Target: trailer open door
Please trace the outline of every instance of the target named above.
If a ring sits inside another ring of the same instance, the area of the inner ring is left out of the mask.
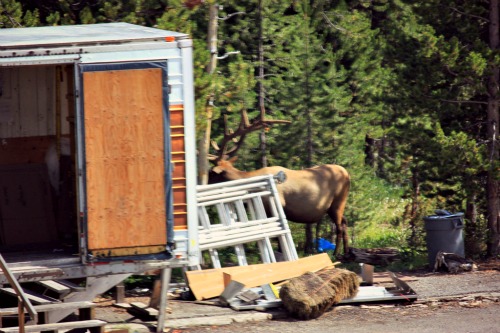
[[[80,153],[80,190],[83,194],[80,201],[80,213],[82,217],[82,253],[86,253],[87,260],[120,258],[139,255],[166,254],[172,213],[169,122],[167,97],[168,93],[166,61],[160,62],[117,64],[79,64],[82,81],[80,132],[80,139],[84,142],[85,151]]]

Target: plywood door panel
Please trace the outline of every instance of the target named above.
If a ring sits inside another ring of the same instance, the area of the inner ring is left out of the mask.
[[[135,69],[95,72],[87,72],[83,73],[84,93],[84,106],[86,172],[88,250],[148,247],[156,249],[158,245],[166,244],[166,210],[164,169],[164,138],[162,105],[162,69]]]

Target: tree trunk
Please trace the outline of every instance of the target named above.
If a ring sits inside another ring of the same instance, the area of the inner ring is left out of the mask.
[[[211,53],[209,66],[207,68],[207,72],[211,74],[214,72],[217,65],[217,43],[218,21],[218,12],[219,4],[211,4],[209,10],[209,21],[207,39],[208,48]]]
[[[417,223],[419,206],[420,188],[420,183],[418,178],[419,176],[418,170],[413,170],[412,175],[412,186],[413,188],[412,199],[410,217],[410,228],[411,232],[409,242],[410,247],[417,248],[419,244],[418,234],[417,229]]]
[[[488,123],[487,131],[489,147],[488,146],[490,165],[487,180],[487,215],[489,234],[487,245],[487,255],[493,257],[499,255],[500,237],[500,217],[499,204],[500,206],[498,171],[496,166],[499,161],[499,147],[498,143],[499,129],[499,104],[498,102],[499,68],[494,65],[488,83]],[[499,0],[490,0],[490,6],[489,29],[490,47],[495,53],[499,47]]]
[[[198,183],[202,185],[208,184],[208,178],[209,166],[207,157],[209,152],[212,120],[213,114],[214,93],[209,95],[205,108],[206,116],[206,126],[203,137],[200,140],[198,146]],[[210,62],[206,69],[207,73],[212,74],[215,70],[217,63],[217,51],[218,9],[218,5],[210,5],[209,14],[209,20],[207,38],[207,47],[210,52]]]
[[[375,155],[374,151],[375,147],[375,139],[369,136],[369,134],[366,134],[365,137],[365,151],[364,149],[365,155],[365,165],[369,166],[372,168],[376,167],[375,166]]]
[[[259,22],[258,37],[258,60],[259,66],[258,73],[258,99],[259,107],[260,111],[261,121],[264,121],[265,115],[265,92],[263,84],[264,76],[264,60],[263,37],[263,32],[262,27],[263,23],[262,8],[262,0],[259,0],[258,6],[258,18]],[[267,150],[266,130],[264,127],[261,131],[260,136],[261,163],[261,167],[266,167],[268,166],[266,149]]]
[[[312,97],[311,99],[310,81],[309,64],[308,60],[309,52],[309,36],[307,32],[304,37],[305,41],[305,55],[306,55],[304,64],[305,68],[305,92],[306,96],[305,105],[306,128],[307,132],[306,143],[306,167],[311,167],[312,165],[313,152],[312,125],[312,116],[311,105]],[[314,249],[314,241],[312,235],[312,224],[308,224],[305,226],[306,230],[306,236],[305,253],[313,253]]]
[[[469,194],[467,199],[466,206],[465,217],[466,221],[465,228],[465,251],[467,256],[472,258],[476,257],[480,254],[481,250],[481,240],[478,226],[477,221],[477,215],[476,194]]]
[[[376,145],[377,149],[377,175],[382,178],[386,177],[385,164],[384,162],[387,160],[387,153],[386,149],[387,143],[387,138],[384,134],[381,139],[379,139]]]

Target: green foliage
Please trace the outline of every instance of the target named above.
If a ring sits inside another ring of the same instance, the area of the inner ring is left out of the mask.
[[[258,16],[258,0],[224,0],[219,15],[228,19],[218,21],[218,55],[239,50],[238,55],[220,59],[214,74],[207,74],[210,52],[207,48],[208,10],[213,0],[188,9],[181,0],[72,1],[23,1],[5,0],[0,3],[0,27],[79,24],[121,21],[189,33],[194,40],[194,59],[197,135],[201,137],[207,122],[207,109],[213,110],[212,140],[219,141],[223,134],[224,115],[233,129],[239,124],[241,110],[247,110],[252,120],[259,115],[258,93],[259,83],[264,87],[266,118],[290,120],[290,125],[276,125],[265,132],[268,163],[298,169],[321,163],[336,163],[345,166],[353,180],[346,213],[356,246],[396,245],[417,258],[422,248],[422,217],[439,207],[460,212],[473,205],[478,217],[469,223],[467,241],[481,248],[486,236],[487,204],[485,186],[488,173],[499,169],[499,160],[490,160],[487,131],[487,87],[492,69],[500,64],[500,56],[488,44],[488,5],[482,0],[452,2],[437,0],[419,2],[378,0],[300,1],[289,2],[262,0],[262,15]],[[239,155],[239,168],[248,169],[260,167],[260,132],[248,135]],[[303,244],[303,225],[291,224],[296,244]],[[259,61],[259,27],[262,21],[263,63]],[[367,163],[367,152],[371,148],[373,160]],[[258,77],[260,66],[264,69],[264,78]],[[373,138],[373,146],[369,148],[366,138]],[[213,108],[206,107],[213,98]]]
[[[0,3],[0,26],[3,28],[7,28],[18,27],[22,25],[23,10],[21,5],[18,1],[12,0],[5,0]],[[25,13],[29,18],[32,14]]]

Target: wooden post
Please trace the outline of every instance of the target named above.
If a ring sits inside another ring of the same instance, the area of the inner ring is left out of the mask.
[[[154,282],[150,301],[149,306],[153,308],[158,309],[160,305],[161,295],[161,277],[158,277]]]
[[[125,301],[125,286],[123,282],[122,282],[115,286],[115,302],[119,304],[120,303],[124,303]]]
[[[20,296],[19,298],[18,296],[18,319],[19,323],[18,328],[19,326],[19,333],[25,333],[25,328],[24,307],[24,303]]]
[[[170,268],[166,268],[161,270],[161,274],[160,303],[158,311],[158,315],[157,328],[156,333],[160,333],[164,332],[165,319],[167,304],[167,293],[170,282],[172,269]]]

